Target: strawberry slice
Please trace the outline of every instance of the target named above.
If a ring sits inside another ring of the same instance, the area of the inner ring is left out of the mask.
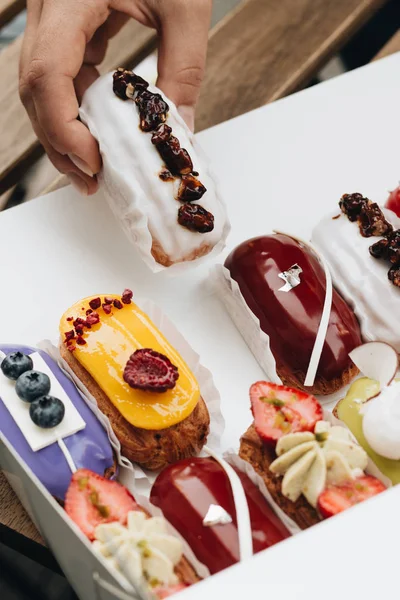
[[[162,600],[173,595],[178,592],[188,587],[186,584],[182,583],[178,583],[178,584],[170,586],[163,586],[157,587],[153,589],[158,599]]]
[[[70,517],[90,540],[94,539],[95,528],[100,524],[117,521],[122,524],[126,524],[128,512],[140,509],[129,491],[118,483],[107,479],[87,469],[79,469],[73,474],[70,485],[67,491],[65,501],[65,510]]]
[[[316,423],[323,418],[322,409],[315,397],[299,390],[267,382],[261,381],[251,385],[250,392],[251,407],[256,431],[264,442],[275,444],[285,434],[302,431],[313,431]]]
[[[330,486],[319,495],[318,502],[318,508],[322,516],[327,518],[337,514],[356,504],[376,495],[384,491],[386,488],[382,482],[374,477],[366,475],[350,480],[340,485]]]

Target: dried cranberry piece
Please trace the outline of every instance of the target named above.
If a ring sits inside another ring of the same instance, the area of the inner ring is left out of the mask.
[[[363,237],[380,236],[384,236],[392,232],[393,228],[386,220],[378,204],[370,202],[362,208],[358,218],[360,232]]]
[[[135,351],[130,357],[125,367],[123,377],[130,387],[147,391],[162,393],[175,387],[177,379],[179,378],[178,368],[172,364],[168,357],[158,352],[148,348],[144,348]]]
[[[178,214],[178,223],[192,231],[195,231],[201,233],[206,233],[212,231],[214,227],[214,216],[198,204],[193,204],[187,203],[180,207]]]
[[[112,304],[114,299],[111,297],[105,297],[104,300],[104,304],[109,305],[111,305]]]
[[[89,302],[89,306],[92,308],[90,309],[97,310],[101,305],[101,301],[100,297],[98,297],[93,299]]]
[[[150,92],[147,89],[138,95],[135,100],[139,109],[140,119],[140,128],[146,132],[155,130],[159,124],[165,122],[169,107],[160,94]]]
[[[72,340],[75,336],[75,332],[74,330],[70,330],[70,331],[65,332],[65,340],[68,341]]]
[[[362,208],[370,201],[360,193],[354,193],[352,194],[344,194],[339,202],[339,205],[343,213],[347,215],[350,221],[356,221],[361,212]]]
[[[118,309],[122,309],[123,307],[123,306],[120,300],[116,299],[113,302],[113,306]]]
[[[149,84],[142,78],[132,72],[119,68],[113,75],[113,91],[122,100],[132,99],[135,93],[140,93],[145,90],[146,90]]]
[[[76,343],[79,345],[85,345],[87,343],[85,339],[80,335],[76,338]]]
[[[389,271],[388,273],[388,277],[389,279],[395,286],[400,287],[400,267],[398,266],[392,266]]]
[[[99,323],[100,319],[99,315],[97,312],[93,312],[89,315],[88,316],[86,322],[89,327],[98,323]]]
[[[177,175],[185,175],[190,173],[193,168],[193,163],[186,149],[181,148],[179,141],[175,136],[172,135],[165,141],[156,142],[158,136],[152,136],[152,141],[155,145],[161,157],[172,174]]]
[[[387,239],[385,238],[381,240],[380,240],[369,247],[369,251],[371,255],[375,258],[380,259],[387,259],[387,251],[389,243]]]
[[[73,321],[74,328],[77,329],[75,328],[79,326],[83,326],[85,325],[85,321],[84,319],[79,317]]]
[[[124,304],[130,304],[132,300],[133,294],[133,292],[129,289],[125,289],[122,294],[121,299]]]
[[[103,304],[103,309],[105,313],[106,314],[110,314],[111,312],[111,308],[112,308],[110,304]]]
[[[191,174],[187,175],[182,175],[181,181],[178,192],[178,200],[182,202],[191,202],[200,199],[204,194],[207,191],[204,185],[196,177]]]

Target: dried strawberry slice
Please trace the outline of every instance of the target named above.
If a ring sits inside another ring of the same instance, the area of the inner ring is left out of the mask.
[[[178,368],[164,355],[149,348],[143,348],[135,351],[130,357],[125,367],[123,377],[130,387],[147,391],[162,393],[175,387],[176,381],[179,377]]]

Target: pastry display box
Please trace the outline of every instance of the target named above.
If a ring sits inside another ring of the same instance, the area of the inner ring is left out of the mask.
[[[251,384],[266,377],[214,291],[209,270],[223,262],[231,249],[249,238],[278,230],[309,240],[316,224],[336,207],[342,193],[359,191],[382,205],[399,180],[398,123],[400,54],[388,58],[252,112],[204,132],[198,137],[220,182],[232,226],[225,251],[198,266],[173,276],[166,270],[153,275],[121,231],[101,192],[84,200],[69,187],[0,215],[0,271],[2,275],[0,323],[1,342],[34,346],[44,339],[57,340],[60,315],[80,298],[98,293],[110,293],[130,287],[136,298],[146,298],[156,303],[170,318],[210,372],[221,399],[225,428],[218,447],[221,452],[238,449],[240,437],[252,421],[248,392]],[[279,598],[310,598],[315,596],[305,581],[311,573],[325,587],[340,556],[340,569],[335,568],[338,583],[354,583],[354,573],[364,573],[373,552],[373,567],[367,577],[357,575],[357,592],[364,598],[376,598],[373,583],[379,581],[380,591],[390,590],[396,582],[396,562],[400,525],[396,517],[400,496],[397,486],[335,517],[322,522],[226,570],[180,592],[179,598],[197,600],[222,593],[235,599],[250,593],[266,595],[279,588]],[[124,581],[93,553],[88,540],[21,460],[5,438],[0,439],[0,466],[81,600],[132,600],[136,597],[124,589]],[[385,311],[385,297],[378,310]]]

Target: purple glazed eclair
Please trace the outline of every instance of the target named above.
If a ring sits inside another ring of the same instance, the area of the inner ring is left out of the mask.
[[[49,376],[53,385],[59,384],[84,422],[84,426],[78,431],[62,439],[76,468],[86,468],[110,479],[116,472],[116,463],[112,447],[105,429],[82,398],[72,381],[66,376],[53,359],[44,352],[34,348],[17,345],[0,345],[0,351],[6,355],[15,352],[20,352],[26,355],[39,355],[49,369]],[[25,463],[54,497],[63,503],[71,478],[71,469],[57,441],[38,450],[33,451],[18,423],[12,415],[2,395],[2,385],[0,380],[0,430]],[[15,403],[21,403],[20,399],[15,390]],[[5,390],[3,378],[3,395]],[[32,428],[36,428],[36,424],[32,424]]]

